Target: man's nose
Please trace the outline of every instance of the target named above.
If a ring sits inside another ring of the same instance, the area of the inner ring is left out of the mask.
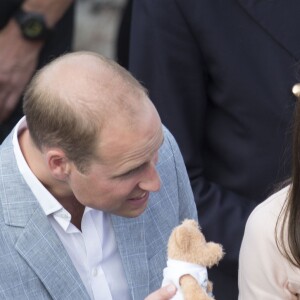
[[[139,186],[142,190],[152,192],[158,191],[160,189],[161,183],[159,175],[156,169],[155,163],[151,163],[151,164],[146,171],[147,172],[143,175],[139,184]]]

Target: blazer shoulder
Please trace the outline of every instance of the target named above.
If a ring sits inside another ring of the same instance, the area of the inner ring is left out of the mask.
[[[160,150],[160,155],[162,156],[171,154],[175,156],[179,155],[180,153],[179,147],[174,137],[170,131],[164,126],[163,127],[164,141],[162,146]]]

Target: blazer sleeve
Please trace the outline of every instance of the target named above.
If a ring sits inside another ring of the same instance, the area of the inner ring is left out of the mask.
[[[134,2],[132,15],[129,69],[145,86],[149,90],[150,98],[158,109],[163,122],[174,135],[178,143],[184,159],[193,188],[198,211],[199,221],[207,239],[221,243],[227,253],[222,262],[227,265],[227,269],[233,266],[232,271],[234,275],[237,267],[239,250],[246,220],[256,203],[229,190],[222,187],[206,178],[203,163],[203,139],[205,128],[204,122],[208,103],[206,95],[207,91],[208,75],[206,64],[201,54],[201,50],[187,24],[186,18],[177,6],[176,1],[164,0],[139,0]]]

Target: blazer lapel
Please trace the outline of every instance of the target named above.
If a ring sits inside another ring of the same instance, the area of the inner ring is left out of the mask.
[[[241,5],[254,20],[259,23],[262,28],[269,34],[286,50],[297,60],[300,58],[300,47],[299,43],[300,33],[300,0],[238,0],[238,1]]]
[[[147,254],[145,241],[144,214],[136,218],[124,218],[112,215],[111,217],[118,247],[123,264],[129,287],[132,295],[132,299],[136,299],[138,300],[143,299],[149,294],[149,274]]]
[[[19,172],[13,152],[13,147],[11,141],[12,135],[1,145],[0,162],[0,195],[5,223],[11,227],[11,235],[16,240],[15,247],[18,252],[41,280],[53,299],[72,299],[70,298],[88,300],[89,297],[81,280],[62,244],[41,208]]]
[[[46,218],[42,210],[38,207],[30,219],[16,243],[15,248],[41,280],[53,299],[71,299],[73,295],[73,299],[89,299],[88,295],[78,273],[72,263],[63,246],[52,227]]]

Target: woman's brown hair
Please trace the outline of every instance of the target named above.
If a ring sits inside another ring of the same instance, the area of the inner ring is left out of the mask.
[[[300,102],[299,104],[300,98],[300,85],[297,85],[299,89],[293,91],[298,98],[298,100],[295,106],[294,117],[293,135],[292,158],[292,174],[290,183],[290,187],[286,201],[281,211],[277,221],[275,235],[276,233],[276,240],[277,246],[281,253],[296,267],[300,267]]]

